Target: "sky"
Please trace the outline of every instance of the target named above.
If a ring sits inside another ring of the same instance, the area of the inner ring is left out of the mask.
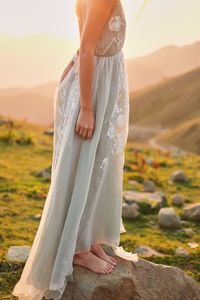
[[[150,0],[144,9],[138,22],[136,23],[136,18],[140,8],[144,0],[121,0],[127,20],[127,30],[124,48],[125,58],[135,57],[147,54],[164,46],[171,45],[182,45],[189,44],[200,39],[200,0]],[[34,34],[51,34],[73,40],[79,41],[78,24],[75,12],[75,0],[0,0],[0,32],[16,36],[20,36]]]

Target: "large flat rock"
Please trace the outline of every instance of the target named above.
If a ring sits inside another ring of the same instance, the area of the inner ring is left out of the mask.
[[[200,300],[200,285],[185,272],[177,267],[172,267],[160,264],[153,263],[141,258],[139,258],[137,262],[133,262],[120,257],[116,256],[117,264],[113,272],[105,275],[103,274],[98,274],[79,266],[74,265],[74,282],[68,282],[66,289],[61,300],[140,300]],[[106,248],[107,253],[111,252],[111,249]]]
[[[123,196],[124,198],[126,203],[131,204],[135,203],[140,204],[138,203],[142,200],[146,200],[149,204],[152,204],[152,202],[156,202],[156,206],[159,208],[163,207],[166,203],[166,199],[164,194],[161,192],[157,191],[152,193],[150,192],[142,192],[130,190],[126,190],[124,191],[123,192]]]

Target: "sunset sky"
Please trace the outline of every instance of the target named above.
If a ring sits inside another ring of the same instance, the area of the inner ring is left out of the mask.
[[[171,44],[180,45],[188,44],[200,39],[200,20],[199,16],[200,10],[200,0],[150,0],[142,13],[140,20],[135,24],[137,14],[144,0],[121,0],[123,4],[127,20],[127,35],[124,47],[124,52],[126,57],[139,56],[150,52],[163,46]],[[77,41],[79,41],[78,28],[77,20],[75,15],[74,6],[75,0],[0,0],[1,7],[0,14],[0,32],[18,36],[33,34],[51,34]]]

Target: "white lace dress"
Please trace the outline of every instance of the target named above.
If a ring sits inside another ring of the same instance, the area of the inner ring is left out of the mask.
[[[119,246],[120,238],[120,233],[125,232],[121,216],[122,210],[122,199],[124,150],[127,140],[129,120],[129,97],[127,71],[122,50],[125,36],[126,26],[125,16],[120,0],[116,0],[116,5],[104,27],[96,49],[94,60],[94,76],[92,90],[93,102],[96,124],[95,130],[91,139],[84,140],[74,131],[80,107],[80,96],[78,70],[78,57],[76,53],[73,57],[74,64],[62,82],[58,84],[55,94],[54,111],[54,145],[53,149],[51,182],[38,229],[28,258],[25,265],[20,279],[15,286],[12,294],[18,296],[19,300],[39,300],[43,298],[57,300],[61,298],[68,281],[73,281],[73,257],[75,253],[89,250],[92,243],[96,242],[106,244],[113,247],[117,255],[126,257],[134,262],[138,260],[137,254],[127,253]]]

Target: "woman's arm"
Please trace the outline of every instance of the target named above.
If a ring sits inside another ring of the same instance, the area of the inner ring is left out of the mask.
[[[80,46],[79,51],[79,72],[80,94],[80,105],[81,107],[78,120],[76,127],[76,132],[81,136],[85,138],[91,137],[92,133],[94,129],[93,110],[92,103],[92,86],[94,70],[94,54],[97,43],[102,31],[104,26],[110,15],[115,4],[116,0],[88,0],[88,10],[84,26],[82,30]]]

